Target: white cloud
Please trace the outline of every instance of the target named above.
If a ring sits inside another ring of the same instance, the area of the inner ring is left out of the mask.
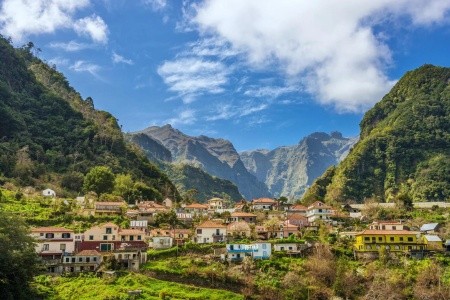
[[[130,65],[133,65],[134,63],[131,59],[127,59],[124,57],[114,52],[113,51],[112,58],[113,63],[122,63]]]
[[[48,45],[52,48],[61,49],[67,52],[74,52],[90,48],[93,48],[93,45],[84,43],[80,43],[72,40],[72,41],[66,43],[62,42],[53,42]]]
[[[70,69],[76,72],[87,72],[94,76],[95,77],[99,78],[98,72],[100,71],[101,67],[98,65],[81,60],[77,60],[71,67],[70,65]]]
[[[48,64],[51,65],[60,66],[58,67],[65,66],[69,65],[69,60],[67,58],[59,57],[55,57],[53,58],[48,60]]]
[[[104,43],[107,39],[107,26],[103,20],[97,16],[93,16],[81,19],[74,18],[78,11],[89,6],[91,0],[4,0],[0,5],[0,31],[4,36],[13,38],[14,42],[19,43],[23,42],[31,35],[46,34],[53,33],[59,29],[73,29],[80,35],[86,35],[92,38],[94,41]]]
[[[164,10],[167,6],[167,0],[143,0],[143,2],[145,5],[149,5],[155,11],[159,11]]]
[[[279,97],[282,95],[290,93],[298,92],[300,89],[299,87],[291,86],[264,86],[260,87],[257,87],[249,89],[247,89],[244,93],[244,95],[252,97],[265,98],[274,99]]]
[[[106,24],[100,16],[94,15],[77,20],[74,25],[74,30],[80,35],[89,36],[92,40],[96,42],[105,44],[108,39],[108,28]]]
[[[177,116],[173,118],[168,119],[163,123],[170,124],[173,126],[180,125],[188,125],[192,124],[197,121],[196,113],[195,110],[190,109],[186,109],[182,111],[177,115]]]
[[[227,120],[235,118],[239,118],[251,115],[258,112],[265,110],[269,107],[269,103],[256,103],[250,100],[245,102],[238,105],[232,105],[228,103],[219,103],[205,119],[207,121]]]
[[[167,61],[158,67],[158,73],[163,79],[165,83],[169,86],[169,90],[178,93],[185,103],[189,103],[195,100],[196,96],[207,93],[212,94],[217,94],[223,92],[224,90],[223,86],[228,83],[228,78],[229,70],[223,63],[214,61],[204,60],[200,58],[193,57],[189,58],[182,58],[171,61]]]
[[[395,83],[387,77],[386,70],[392,62],[392,53],[381,36],[390,34],[388,32],[374,33],[374,26],[383,24],[386,20],[409,19],[413,26],[429,26],[446,21],[450,7],[450,0],[403,0],[391,1],[387,0],[369,1],[352,0],[348,1],[330,0],[303,1],[299,0],[268,0],[264,1],[252,0],[217,0],[207,1],[191,6],[196,12],[188,28],[195,26],[207,40],[217,40],[230,45],[233,52],[245,54],[246,62],[255,69],[273,70],[278,68],[285,76],[302,82],[304,89],[314,95],[320,103],[333,106],[342,111],[363,111],[370,107],[384,95]],[[213,46],[201,49],[216,49]],[[185,9],[191,15],[193,11]]]

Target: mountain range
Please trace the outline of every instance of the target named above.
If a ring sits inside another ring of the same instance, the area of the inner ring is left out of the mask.
[[[151,160],[168,163],[189,165],[199,168],[216,177],[228,180],[235,184],[243,196],[248,199],[270,196],[285,196],[291,199],[299,198],[308,186],[330,166],[336,164],[345,156],[352,145],[356,142],[357,138],[346,138],[337,132],[329,134],[319,132],[311,134],[300,141],[298,145],[280,147],[273,150],[261,150],[237,152],[230,141],[203,136],[195,137],[187,135],[169,125],[160,127],[153,126],[130,135],[132,141],[139,145]],[[184,183],[185,189],[190,183]],[[177,181],[174,176],[170,179]]]

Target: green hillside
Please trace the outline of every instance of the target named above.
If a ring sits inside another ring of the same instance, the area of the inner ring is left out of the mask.
[[[155,191],[154,197],[161,198],[167,195],[179,197],[175,187],[165,175],[156,167],[133,145],[126,143],[116,119],[109,113],[94,109],[93,100],[89,97],[85,100],[70,86],[64,76],[32,55],[33,47],[31,43],[24,47],[15,49],[4,39],[0,37],[0,170],[2,182],[9,181],[21,186],[31,185],[41,188],[49,184],[65,193],[80,193],[82,186],[74,182],[82,183],[82,177],[94,166],[108,166],[116,173],[125,173],[147,185]]]
[[[243,199],[243,197],[239,192],[238,188],[231,181],[212,176],[201,169],[197,167],[186,164],[165,164],[164,169],[169,177],[176,186],[180,192],[186,192],[189,190],[196,190],[195,199],[201,202],[204,202],[213,197],[220,197],[229,198],[234,201],[239,201]]]
[[[315,182],[304,196],[304,200],[323,199],[329,202],[338,201],[353,201],[360,202],[370,197],[380,201],[392,201],[400,196],[415,201],[448,201],[450,197],[450,68],[437,67],[429,65],[425,65],[415,70],[406,73],[386,96],[370,110],[365,115],[361,123],[361,138],[344,161],[334,170],[330,170]]]

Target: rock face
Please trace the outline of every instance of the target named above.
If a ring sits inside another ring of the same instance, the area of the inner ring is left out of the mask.
[[[199,167],[211,175],[221,178],[229,180],[237,185],[241,194],[247,199],[251,199],[260,197],[271,196],[266,186],[247,170],[234,147],[229,141],[222,139],[217,139],[204,136],[195,137],[189,136],[172,127],[171,125],[166,125],[161,127],[153,126],[132,135],[143,134],[157,141],[170,151],[172,157],[172,161],[176,163],[183,163],[193,165]]]
[[[140,133],[141,134],[136,134],[127,136],[130,141],[140,146],[144,151],[148,158],[152,161],[156,161],[171,162],[172,158],[171,152],[160,143],[156,140],[151,138],[144,134]]]
[[[336,164],[346,156],[349,150],[357,140],[357,138],[344,138],[340,132],[334,132],[330,134],[318,132],[310,135],[301,140],[298,145],[280,147],[270,151],[266,150],[247,151],[240,153],[241,159],[248,170],[260,181],[265,183],[272,195],[276,197],[283,196],[290,198],[299,198],[305,191],[307,187],[329,167]]]

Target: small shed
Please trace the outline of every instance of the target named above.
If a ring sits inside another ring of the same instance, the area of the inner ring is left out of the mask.
[[[424,235],[424,241],[427,246],[427,250],[436,250],[440,251],[444,250],[443,247],[443,241],[436,235]]]

